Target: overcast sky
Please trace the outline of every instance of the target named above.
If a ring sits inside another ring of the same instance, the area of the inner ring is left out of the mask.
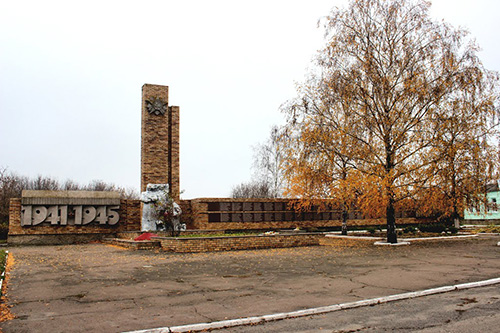
[[[0,166],[25,176],[47,175],[63,180],[72,179],[83,184],[95,179],[140,189],[140,146],[141,88],[144,83],[168,85],[170,89],[170,105],[180,105],[181,188],[185,191],[182,198],[228,197],[232,186],[251,179],[252,146],[266,139],[272,125],[284,122],[278,106],[295,96],[295,82],[302,81],[312,58],[323,43],[323,30],[317,26],[318,19],[327,15],[333,6],[346,6],[347,0],[284,1],[280,0],[142,1],[45,1],[0,0]],[[493,0],[434,0],[431,15],[457,26],[467,27],[483,49],[479,54],[487,68],[500,71],[499,18],[500,2]]]

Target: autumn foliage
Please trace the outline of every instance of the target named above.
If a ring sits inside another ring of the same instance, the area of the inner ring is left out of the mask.
[[[283,109],[287,116],[282,143],[287,156],[284,166],[288,187],[285,193],[289,196],[300,198],[304,206],[320,199],[329,199],[345,211],[355,206],[363,211],[365,215],[387,218],[387,242],[396,242],[395,213],[396,208],[413,208],[423,215],[459,218],[467,205],[478,206],[484,199],[486,183],[495,179],[498,162],[498,150],[495,141],[498,136],[498,74],[485,69],[477,56],[478,46],[469,38],[466,30],[454,28],[448,24],[432,20],[429,16],[430,3],[426,1],[390,0],[352,0],[347,8],[335,8],[324,22],[326,45],[318,54],[315,68],[298,90],[298,97],[288,102]]]

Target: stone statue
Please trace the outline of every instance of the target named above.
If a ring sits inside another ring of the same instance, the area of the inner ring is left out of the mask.
[[[141,231],[150,231],[165,230],[174,233],[184,229],[186,227],[180,224],[180,216],[182,212],[181,207],[169,197],[169,184],[148,184],[145,192],[142,192],[140,199],[144,204],[141,225]]]

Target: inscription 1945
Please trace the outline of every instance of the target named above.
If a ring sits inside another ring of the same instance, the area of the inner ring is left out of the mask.
[[[86,225],[95,222],[101,225],[116,225],[119,220],[119,206],[113,206],[99,205],[95,206],[89,205],[23,205],[21,212],[21,226],[33,226],[45,223],[50,223],[50,225]]]

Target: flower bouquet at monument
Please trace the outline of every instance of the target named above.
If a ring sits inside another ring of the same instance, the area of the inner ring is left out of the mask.
[[[157,213],[158,211],[157,229],[161,231],[165,231],[173,237],[175,237],[179,235],[183,228],[180,222],[180,218],[181,210],[178,204],[174,202],[172,198],[168,197],[165,201],[160,201],[156,203]]]

